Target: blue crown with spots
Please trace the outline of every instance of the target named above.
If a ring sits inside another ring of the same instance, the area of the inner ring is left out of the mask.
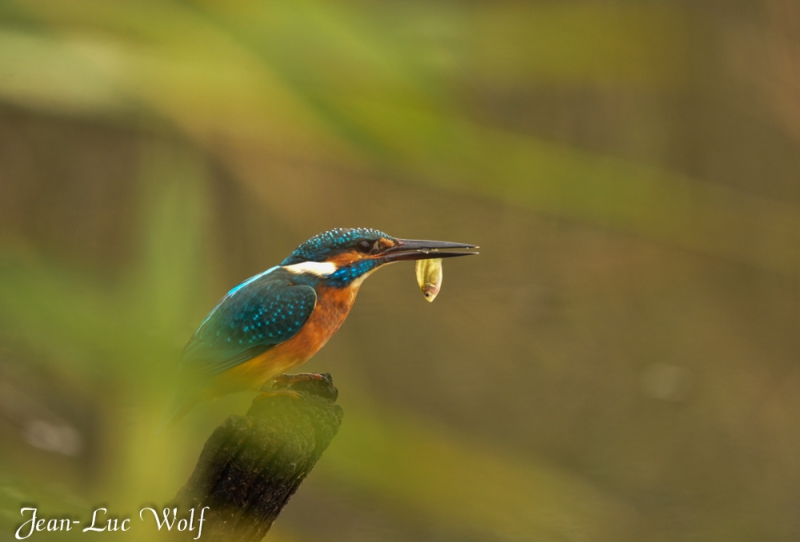
[[[381,238],[394,239],[387,234],[378,230],[369,228],[337,228],[316,235],[302,244],[288,257],[280,264],[286,266],[308,261],[321,262],[331,255],[344,250],[355,248],[360,241],[364,240],[375,241]]]

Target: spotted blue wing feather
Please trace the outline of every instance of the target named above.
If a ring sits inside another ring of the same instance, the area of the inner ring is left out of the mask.
[[[209,376],[221,373],[257,356],[294,336],[304,325],[316,305],[316,293],[311,286],[292,284],[287,278],[269,276],[257,277],[232,290],[212,311],[191,339],[184,352],[181,366],[182,370]]]

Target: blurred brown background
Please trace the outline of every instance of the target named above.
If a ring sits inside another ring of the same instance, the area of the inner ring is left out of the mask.
[[[551,541],[796,540],[800,537],[800,290],[800,4],[787,0],[489,2],[190,0],[8,0],[0,4],[0,539],[13,536],[22,503],[36,503],[42,514],[87,520],[97,505],[134,519],[134,530],[109,540],[144,540],[155,527],[137,523],[141,505],[168,502],[191,470],[206,437],[227,415],[247,409],[248,393],[199,407],[173,432],[159,439],[151,435],[180,350],[209,309],[231,286],[281,261],[294,247],[315,233],[338,226],[372,226],[397,236],[479,243],[482,256],[447,264],[442,295],[429,306],[416,286],[410,263],[383,270],[367,281],[345,326],[304,369],[332,372],[346,413],[340,434],[266,539],[281,541]],[[84,540],[75,532],[51,534],[53,540]]]

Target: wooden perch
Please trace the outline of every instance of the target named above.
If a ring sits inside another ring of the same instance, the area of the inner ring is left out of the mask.
[[[328,373],[320,380],[304,380],[292,383],[276,384],[273,393],[256,398],[246,416],[233,415],[216,429],[206,443],[191,477],[175,498],[181,509],[208,507],[202,539],[208,542],[235,541],[261,541],[280,512],[319,459],[337,432],[343,416],[342,408],[335,404],[338,394]]]

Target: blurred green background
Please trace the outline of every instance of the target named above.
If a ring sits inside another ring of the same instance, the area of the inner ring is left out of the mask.
[[[0,3],[0,539],[12,538],[22,503],[35,503],[44,515],[87,519],[96,505],[133,518],[144,504],[167,502],[186,480],[210,431],[230,414],[246,412],[252,393],[197,407],[176,429],[161,439],[152,436],[171,372],[192,332],[225,291],[244,279],[276,264],[304,239],[331,227],[373,226],[398,237],[442,239],[480,244],[482,256],[448,263],[441,296],[428,305],[415,284],[412,264],[394,265],[369,278],[345,326],[304,369],[332,372],[346,416],[338,436],[267,537],[277,541],[792,541],[800,538],[800,151],[800,4],[791,0],[348,1],[218,0],[5,0]],[[147,540],[154,527],[148,524],[108,540]],[[50,539],[83,541],[87,535],[58,534]]]

